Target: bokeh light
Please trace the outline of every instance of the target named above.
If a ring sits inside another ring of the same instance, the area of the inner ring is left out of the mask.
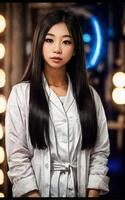
[[[4,194],[5,193],[0,192],[0,197],[5,197]]]
[[[125,104],[125,88],[115,88],[112,93],[112,97],[114,102],[118,104]]]
[[[1,68],[0,71],[0,88],[4,87],[6,81],[5,78],[5,73]]]
[[[4,182],[4,174],[2,169],[0,169],[0,184],[1,186]]]
[[[5,55],[5,48],[3,44],[1,42],[0,45],[0,59],[2,59]]]
[[[6,108],[6,99],[4,95],[0,95],[0,113],[1,113],[5,112]]]
[[[121,72],[118,72],[114,74],[112,79],[113,83],[116,87],[124,87],[125,85],[125,73]]]
[[[0,15],[0,32],[1,34],[4,30],[6,26],[6,21],[3,15]]]
[[[3,127],[1,123],[0,125],[0,139],[2,139],[4,134]]]
[[[0,164],[4,161],[5,157],[5,155],[4,148],[0,146]]]

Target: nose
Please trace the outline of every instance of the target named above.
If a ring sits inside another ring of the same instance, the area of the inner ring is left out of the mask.
[[[62,52],[61,44],[60,43],[56,43],[53,48],[53,52],[59,54],[63,53]]]

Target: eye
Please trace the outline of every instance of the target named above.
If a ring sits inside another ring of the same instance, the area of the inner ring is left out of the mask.
[[[63,43],[67,45],[68,45],[72,43],[71,41],[67,40],[63,41]]]
[[[45,42],[50,43],[54,42],[53,41],[52,39],[48,38],[47,39],[46,37]]]

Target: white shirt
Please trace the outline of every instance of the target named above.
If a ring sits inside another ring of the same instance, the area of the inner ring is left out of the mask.
[[[5,124],[5,136],[7,159],[9,168],[8,173],[9,178],[13,185],[12,189],[13,193],[13,197],[19,197],[30,191],[37,189],[42,197],[49,197],[50,193],[51,179],[51,157],[49,148],[45,150],[34,149],[31,143],[29,135],[28,125],[29,103],[29,97],[30,85],[27,81],[23,83],[17,84],[13,87],[8,100],[6,113]],[[108,132],[106,119],[105,114],[100,98],[95,90],[92,88],[94,96],[96,107],[98,126],[98,135],[95,147],[93,149],[81,151],[79,145],[79,149],[77,157],[77,171],[78,193],[78,197],[86,197],[86,188],[91,188],[100,189],[101,193],[105,193],[109,191],[108,185],[109,181],[109,177],[106,175],[108,170],[107,163],[110,150]],[[66,117],[61,103],[57,97],[51,92],[45,80],[45,90],[50,99],[49,103],[50,111],[53,121],[58,124],[58,119],[62,120],[62,131],[67,132],[67,123],[65,123]],[[65,110],[68,114],[68,118],[72,119],[73,113],[76,113],[75,118],[76,116],[77,123],[74,123],[76,129],[78,134],[77,135],[81,135],[81,128],[77,111],[76,105],[74,101],[71,83],[69,82],[70,87],[69,94],[65,100],[64,103]],[[54,135],[54,129],[52,123],[50,123],[50,136]],[[75,141],[77,145],[79,143],[79,137],[77,137]]]
[[[50,191],[51,197],[76,197],[77,195],[77,181],[76,183],[77,175],[77,159],[78,147],[80,139],[81,134],[78,134],[77,129],[76,122],[77,124],[77,117],[76,107],[74,106],[75,102],[75,101],[74,97],[70,107],[67,112],[65,108],[65,103],[69,97],[71,89],[71,85],[69,83],[68,85],[67,96],[57,96],[54,91],[50,88],[50,92],[57,100],[61,102],[62,109],[64,110],[65,118],[66,119],[59,118],[55,120],[53,120],[53,115],[51,114],[52,115],[50,119],[53,125],[54,130],[54,134],[50,133],[51,149],[50,147],[51,155],[52,172],[51,179],[51,187]],[[64,123],[68,127],[65,129]],[[52,110],[52,108],[49,109]],[[50,104],[51,106],[51,101]]]

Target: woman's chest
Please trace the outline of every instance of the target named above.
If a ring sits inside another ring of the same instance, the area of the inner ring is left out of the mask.
[[[68,85],[63,86],[59,87],[54,86],[50,86],[50,88],[54,91],[57,96],[66,96],[67,93]]]

